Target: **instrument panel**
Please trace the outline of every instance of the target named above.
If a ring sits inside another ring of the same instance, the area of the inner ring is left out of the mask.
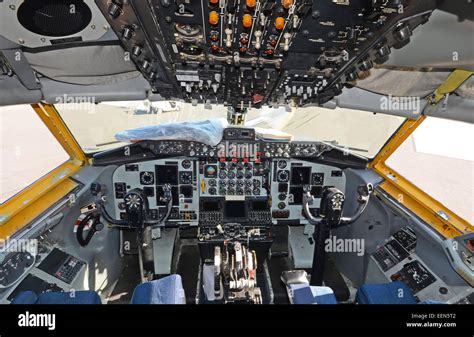
[[[324,187],[336,187],[344,192],[346,181],[344,171],[337,167],[304,159],[291,156],[296,153],[300,154],[308,152],[307,148],[312,148],[313,159],[322,154],[317,151],[325,147],[319,143],[301,143],[301,148],[290,142],[273,142],[224,140],[215,147],[195,142],[173,141],[153,142],[153,150],[167,152],[166,158],[145,160],[123,164],[117,167],[113,174],[114,211],[116,220],[126,220],[125,203],[124,198],[127,192],[136,189],[143,190],[148,200],[149,218],[155,220],[161,218],[167,210],[166,205],[162,200],[165,185],[171,185],[172,207],[168,222],[194,225],[215,225],[225,223],[243,223],[251,225],[263,225],[287,221],[308,222],[302,211],[302,199],[305,188],[310,190],[316,199],[310,210],[315,215],[319,215],[319,205]],[[143,147],[150,150],[151,142],[144,142]],[[181,151],[181,156],[176,154]]]

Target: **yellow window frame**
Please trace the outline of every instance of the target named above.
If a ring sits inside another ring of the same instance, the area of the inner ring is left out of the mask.
[[[75,188],[79,185],[76,182],[69,178],[77,172],[81,167],[88,164],[88,159],[52,104],[38,103],[31,106],[43,122],[70,157],[70,159],[36,181],[8,200],[0,206],[0,240],[7,238],[39,216],[54,204],[66,196]]]
[[[426,118],[424,115],[415,120],[407,120],[399,129],[369,165],[372,169],[382,176],[384,179],[380,186],[384,191],[404,206],[411,210],[419,217],[434,228],[447,239],[468,233],[474,232],[474,226],[449,209],[412,183],[386,164],[386,161],[400,146],[423,122]],[[472,75],[472,72],[461,70],[455,70],[448,78],[435,92],[428,100],[433,105],[439,104],[443,97],[447,94],[454,91]]]

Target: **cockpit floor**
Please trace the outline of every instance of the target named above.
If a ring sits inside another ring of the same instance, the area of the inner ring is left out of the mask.
[[[137,285],[141,283],[139,267],[138,255],[126,255],[123,257],[124,267],[122,273],[111,294],[108,299],[108,304],[129,304],[131,300],[134,290]]]
[[[181,275],[183,286],[185,292],[187,304],[196,304],[196,295],[199,273],[200,259],[200,255],[199,248],[196,241],[194,244],[181,244],[179,251],[179,255],[176,268],[176,274]]]

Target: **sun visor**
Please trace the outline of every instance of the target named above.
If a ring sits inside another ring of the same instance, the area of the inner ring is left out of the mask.
[[[30,66],[40,74],[54,80],[74,84],[85,85],[112,84],[126,80],[138,76],[135,66],[129,59],[129,57],[119,45],[100,45],[76,47],[45,51],[38,52],[34,53],[25,51],[25,55],[30,64]]]

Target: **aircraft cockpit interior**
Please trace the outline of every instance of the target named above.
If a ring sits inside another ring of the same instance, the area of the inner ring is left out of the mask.
[[[474,101],[473,3],[469,1],[407,0],[0,0],[0,114],[2,150],[0,212],[0,304],[474,304],[474,209],[472,140]]]

